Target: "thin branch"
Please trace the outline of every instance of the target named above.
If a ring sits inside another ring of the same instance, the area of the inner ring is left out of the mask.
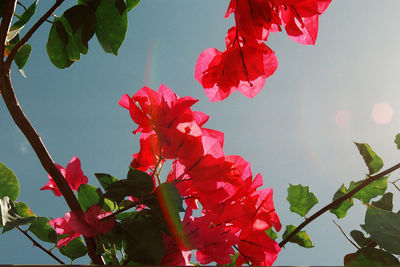
[[[354,243],[348,236],[344,231],[339,224],[338,224],[333,220],[332,220],[334,224],[338,227],[347,240],[354,246],[358,249],[360,249],[360,247],[356,246],[358,245]]]
[[[28,41],[33,34],[54,12],[65,0],[56,0],[56,1],[52,7],[40,18],[24,36],[15,46],[12,50],[8,56],[6,61],[5,66],[9,66],[10,65],[19,49]]]
[[[395,182],[397,182],[395,181],[393,182],[391,182],[395,188],[399,191],[400,191],[400,189],[396,184]]]
[[[25,11],[27,11],[27,8],[24,6],[26,5],[24,5],[19,1],[18,0],[17,5],[18,5],[22,6]]]
[[[106,221],[113,218],[114,217],[119,214],[136,206],[139,204],[142,204],[139,202],[132,202],[131,204],[115,212],[104,217],[99,220],[102,221]]]
[[[377,180],[387,175],[400,168],[400,163],[398,163],[390,168],[378,174],[371,176],[369,176],[369,178],[364,180],[361,184],[349,192],[341,197],[333,201],[318,211],[316,212],[302,223],[283,240],[279,243],[279,246],[282,247],[294,236],[302,229],[311,222],[318,217],[328,210],[333,208],[341,203],[346,200],[350,198],[356,193],[372,182]]]
[[[42,250],[46,253],[51,257],[57,261],[58,263],[63,264],[65,265],[66,264],[57,257],[49,250],[48,250],[45,248],[30,236],[26,231],[22,229],[18,226],[16,228],[21,232],[28,238],[32,241],[34,246],[36,246]]]

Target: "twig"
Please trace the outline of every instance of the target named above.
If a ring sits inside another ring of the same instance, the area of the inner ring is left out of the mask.
[[[26,231],[22,229],[18,226],[16,228],[21,232],[28,238],[32,241],[34,246],[36,246],[42,250],[46,253],[51,257],[57,261],[58,263],[63,264],[65,265],[66,264],[57,257],[49,250],[48,250],[45,248],[30,236]]]
[[[396,181],[399,181],[397,180],[393,182],[389,182],[392,183],[395,188],[399,191],[400,191],[400,188],[396,185]]]
[[[354,246],[358,249],[361,249],[357,246],[358,245],[354,243],[348,236],[344,231],[339,224],[338,224],[333,220],[332,220],[334,224],[338,227],[347,240]]]
[[[283,240],[279,243],[279,246],[282,247],[294,236],[302,229],[311,222],[318,217],[328,210],[333,208],[341,203],[346,200],[350,198],[356,193],[372,182],[381,178],[400,168],[400,163],[398,163],[390,168],[378,174],[371,176],[367,179],[366,179],[358,186],[346,194],[330,203],[316,212],[302,223]]]
[[[53,13],[65,0],[56,0],[56,1],[52,7],[40,18],[24,36],[14,47],[8,56],[4,66],[8,67],[11,64],[15,56],[18,51],[30,38],[33,34]]]
[[[105,221],[110,219],[121,213],[134,207],[138,205],[139,204],[141,203],[139,202],[132,202],[131,204],[115,212],[104,217],[99,220],[101,221]]]

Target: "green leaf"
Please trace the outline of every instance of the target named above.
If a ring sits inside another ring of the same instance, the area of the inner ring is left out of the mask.
[[[399,255],[400,253],[400,215],[392,212],[370,206],[369,206],[366,213],[365,220],[365,224],[364,228],[366,232],[370,234],[373,239],[384,249],[391,253]]]
[[[372,182],[359,191],[352,196],[362,201],[364,204],[368,204],[370,200],[376,197],[385,193],[387,186],[387,182],[388,176],[386,176]],[[362,180],[357,182],[351,181],[350,186],[348,191],[352,190],[365,181],[366,180]]]
[[[31,217],[23,217],[19,215],[12,201],[8,196],[4,196],[4,197],[0,199],[0,203],[2,219],[3,229],[3,234],[8,231],[9,231],[18,226],[28,224],[33,222],[33,221],[37,218],[33,216]]]
[[[339,219],[345,217],[347,213],[347,210],[350,209],[353,205],[353,199],[351,198],[340,203],[340,204],[329,210],[330,212],[335,214]],[[346,188],[344,184],[342,184],[342,185],[334,195],[333,200],[335,200],[341,197],[347,193],[348,193],[348,190]]]
[[[132,189],[132,196],[139,197],[139,198],[143,196],[151,193],[154,189],[154,181],[152,177],[148,174],[145,172],[137,170],[133,168],[129,168],[129,170],[127,176],[127,180],[131,182]]]
[[[392,211],[393,207],[393,193],[389,192],[382,196],[382,198],[377,201],[371,203],[371,205],[378,208],[390,211]]]
[[[400,133],[398,134],[397,134],[394,141],[397,145],[397,149],[400,149]]]
[[[140,0],[126,0],[126,4],[127,8],[126,7],[127,12],[128,12],[133,9],[139,4]]]
[[[104,173],[95,173],[95,175],[100,184],[105,190],[114,182],[118,180],[117,178],[111,175]]]
[[[164,246],[161,229],[159,222],[151,216],[147,216],[146,212],[143,211],[138,213],[139,216],[135,216],[133,220],[127,220],[120,224],[125,231],[126,234],[127,246],[125,251],[130,261],[133,261],[142,265],[156,265],[160,263],[164,255]]]
[[[19,194],[19,182],[17,178],[13,172],[10,169],[0,162],[0,198],[4,198],[2,197],[7,196],[13,201],[14,201],[16,200]]]
[[[58,242],[57,241],[57,235],[55,231],[51,226],[49,223],[49,219],[45,217],[39,217],[29,226],[28,231],[30,231],[35,235],[41,240],[45,242],[54,243]]]
[[[378,156],[377,155],[368,144],[364,143],[360,143],[354,142],[363,158],[369,170],[369,175],[373,174],[377,172],[383,167],[383,163],[382,159]]]
[[[18,214],[23,217],[33,217],[31,216],[37,217],[31,210],[28,206],[28,205],[22,202],[16,202],[14,203]]]
[[[87,249],[83,243],[80,237],[73,239],[67,246],[61,247],[60,247],[59,251],[64,255],[68,257],[72,260],[74,260],[80,257],[82,257],[86,255],[87,253]]]
[[[306,248],[310,248],[314,247],[308,234],[304,231],[299,231],[296,235],[289,240],[289,242],[296,243],[301,246]],[[290,233],[294,231],[296,228],[296,226],[292,225],[288,225],[287,224],[286,229],[282,237],[284,239],[288,237]]]
[[[49,37],[46,45],[46,49],[49,57],[52,63],[57,67],[61,69],[71,66],[73,62],[69,59],[69,55],[66,47],[69,38],[67,33],[62,23],[56,18],[54,21],[50,30]]]
[[[21,69],[24,67],[28,60],[30,56],[31,52],[31,45],[27,44],[24,44],[18,51],[15,56],[14,60],[19,69]]]
[[[298,213],[299,215],[304,217],[313,206],[317,203],[318,203],[318,200],[312,192],[309,192],[309,188],[308,186],[296,185],[296,186],[289,184],[290,185],[288,189],[288,195],[287,199],[290,204],[290,211]]]
[[[278,237],[278,235],[272,228],[271,226],[270,228],[265,231],[265,232],[271,239],[276,240]]]
[[[39,0],[35,0],[27,9],[20,17],[19,15],[19,20],[12,25],[11,30],[13,30],[21,28],[29,21],[34,14],[36,10],[36,6]]]
[[[78,200],[83,210],[85,211],[90,207],[96,204],[99,204],[101,200],[100,196],[97,192],[97,188],[91,185],[87,184],[83,184],[79,186],[78,195]]]
[[[96,35],[100,44],[105,52],[110,53],[117,55],[120,47],[125,37],[127,29],[128,23],[126,5],[124,0],[102,0],[98,6],[96,12],[95,12],[97,20]]]
[[[349,254],[344,257],[344,265],[347,266],[390,266],[399,265],[400,263],[393,255],[387,252],[382,250],[369,247],[363,247],[355,253]]]
[[[68,35],[68,41],[65,46],[68,56],[69,60],[76,61],[80,59],[80,54],[87,54],[88,50],[88,42],[92,37],[95,33],[97,21],[93,11],[88,7],[84,5],[77,5],[70,8],[64,12],[60,19]]]
[[[350,232],[351,237],[354,239],[357,244],[361,247],[365,246],[374,247],[377,245],[373,239],[373,238],[370,237],[366,238],[362,232],[357,230],[354,230]]]
[[[108,211],[113,212],[115,208],[114,202],[106,198],[104,198],[103,201],[102,209]]]

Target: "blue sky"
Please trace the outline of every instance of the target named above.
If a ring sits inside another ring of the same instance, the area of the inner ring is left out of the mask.
[[[263,173],[265,187],[273,187],[276,209],[283,225],[301,223],[301,217],[290,212],[286,199],[288,183],[308,185],[320,202],[311,212],[330,202],[334,193],[342,183],[362,179],[367,170],[353,142],[367,142],[382,157],[387,168],[398,162],[399,154],[393,142],[395,135],[400,132],[399,101],[400,39],[398,13],[400,2],[393,0],[382,2],[368,0],[334,1],[320,19],[319,34],[316,46],[304,46],[291,41],[284,32],[271,34],[267,44],[276,52],[280,67],[267,81],[262,91],[252,100],[236,92],[223,102],[211,103],[194,77],[194,68],[198,55],[209,46],[223,51],[226,31],[234,24],[232,18],[223,19],[229,1],[201,0],[142,1],[129,15],[129,27],[126,39],[116,57],[103,52],[94,38],[89,44],[89,53],[67,70],[60,70],[52,66],[46,54],[45,45],[50,26],[46,23],[32,38],[33,53],[24,69],[28,79],[23,79],[14,68],[12,75],[14,87],[24,110],[35,126],[56,162],[65,167],[73,156],[81,158],[83,171],[89,178],[89,183],[97,185],[94,172],[105,172],[124,178],[132,155],[138,151],[138,137],[131,133],[135,127],[126,111],[117,104],[120,97],[126,93],[132,95],[145,84],[156,90],[162,82],[181,96],[189,95],[201,100],[192,108],[209,114],[211,118],[206,126],[225,133],[225,153],[242,155],[252,165],[253,173]],[[38,190],[47,182],[47,176],[26,140],[13,123],[2,101],[0,101],[0,160],[15,172],[21,183],[20,201],[27,203],[35,213],[42,216],[59,217],[68,211],[62,199],[54,196],[51,192]],[[333,223],[334,218],[348,233],[364,221],[365,208],[357,201],[345,219],[337,220],[333,214],[326,213],[306,228],[315,246],[311,249],[304,249],[289,243],[279,256],[276,265],[342,265],[344,255],[356,251]],[[36,248],[20,232],[12,231],[0,236],[0,264],[54,264],[53,260]],[[385,124],[376,123],[371,117],[374,105],[384,102],[389,109]],[[52,1],[40,1],[36,18],[49,7]],[[85,257],[75,263],[89,263]],[[395,204],[399,200],[395,193]],[[391,180],[398,178],[393,174]]]

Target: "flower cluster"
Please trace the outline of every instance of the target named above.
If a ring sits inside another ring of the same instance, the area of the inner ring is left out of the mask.
[[[161,264],[172,265],[188,265],[190,256],[187,251],[196,250],[196,258],[201,265],[213,262],[224,264],[231,262],[230,255],[235,253],[234,248],[240,253],[236,264],[249,263],[256,265],[271,265],[275,260],[280,250],[279,245],[264,232],[273,226],[279,232],[281,225],[273,205],[272,189],[260,189],[263,183],[261,175],[253,176],[249,163],[239,156],[225,155],[223,149],[224,133],[203,127],[209,117],[204,113],[191,110],[191,106],[198,101],[190,97],[178,98],[175,93],[162,84],[157,92],[145,86],[131,97],[124,95],[118,104],[129,110],[131,118],[138,126],[134,133],[140,132],[140,151],[133,155],[132,167],[151,173],[155,172],[166,159],[172,160],[172,167],[166,181],[175,184],[186,204],[186,211],[182,223],[188,242],[179,242],[164,235],[165,255]],[[193,216],[193,210],[199,210],[202,208],[200,216]]]
[[[102,223],[101,219],[111,214],[111,212],[105,212],[97,205],[92,205],[86,212],[80,211],[73,211],[66,213],[64,218],[60,217],[50,221],[50,225],[54,228],[57,234],[62,235],[67,235],[57,241],[57,247],[59,248],[67,245],[74,239],[82,235],[85,237],[94,237],[101,233],[108,233],[114,227],[114,220],[108,220]],[[73,191],[78,191],[80,185],[87,184],[88,178],[83,173],[81,167],[81,163],[78,157],[73,157],[67,166],[66,169],[59,165],[56,165]],[[57,196],[61,196],[62,194],[52,177],[48,174],[49,182],[39,190],[51,190]]]
[[[214,48],[207,48],[199,57],[195,69],[195,77],[202,85],[207,95],[212,102],[220,101],[224,99],[236,90],[245,95],[252,98],[263,88],[266,79],[274,73],[278,66],[278,62],[274,52],[262,42],[267,41],[270,32],[282,31],[280,27],[284,27],[289,38],[301,44],[315,44],[318,32],[318,18],[327,8],[332,0],[231,0],[225,18],[234,13],[236,26],[228,30],[226,41],[226,50],[221,52]]]

